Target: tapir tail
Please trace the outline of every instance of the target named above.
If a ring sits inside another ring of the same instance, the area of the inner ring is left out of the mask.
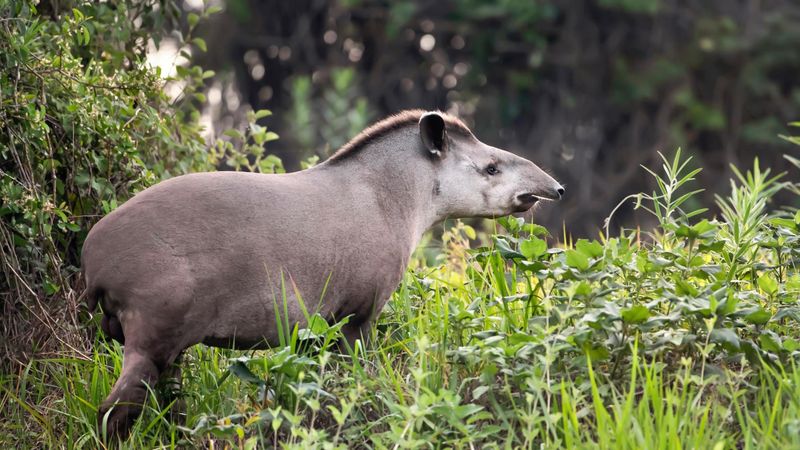
[[[96,308],[99,301],[99,299],[102,294],[99,289],[93,288],[87,288],[86,292],[87,300],[87,307],[89,312],[93,312]]]
[[[118,341],[123,345],[125,339],[121,323],[115,314],[113,314],[103,303],[103,314],[100,325],[105,335],[110,337]],[[89,286],[87,289],[87,306],[89,311],[94,311],[99,303],[104,300],[106,297],[104,290],[95,286]]]

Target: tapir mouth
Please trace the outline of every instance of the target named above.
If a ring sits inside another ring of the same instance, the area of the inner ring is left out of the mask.
[[[517,199],[522,203],[534,203],[538,200],[557,201],[561,199],[563,192],[563,188],[559,188],[559,190],[555,192],[551,193],[535,192],[528,192],[517,195]]]
[[[537,202],[540,198],[540,196],[538,196],[532,193],[524,193],[517,196],[518,201],[523,204],[527,204],[528,203],[533,204]]]
[[[524,212],[528,210],[534,206],[540,199],[540,197],[531,193],[524,193],[516,196],[516,212]]]
[[[560,199],[557,197],[553,197],[545,195],[539,193],[528,192],[517,195],[516,199],[517,211],[515,212],[523,212],[528,210],[531,208],[540,200],[554,201]]]

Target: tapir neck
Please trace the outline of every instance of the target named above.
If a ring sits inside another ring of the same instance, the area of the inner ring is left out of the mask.
[[[386,223],[396,235],[402,235],[409,239],[413,249],[418,243],[423,233],[440,220],[436,215],[435,198],[436,175],[435,168],[422,149],[418,135],[413,127],[405,127],[380,137],[349,155],[336,161],[328,161],[318,166],[319,170],[327,172],[339,179],[348,180],[358,194],[373,198],[364,198],[364,205],[374,202],[379,206],[375,209],[376,221]]]

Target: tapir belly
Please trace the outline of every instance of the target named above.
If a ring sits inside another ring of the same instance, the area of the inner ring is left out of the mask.
[[[308,279],[307,273],[300,277],[292,277],[290,268],[283,273],[283,281],[262,283],[254,283],[242,292],[231,292],[210,301],[218,311],[209,319],[210,323],[203,335],[202,342],[208,345],[248,349],[282,345],[288,342],[295,326],[301,329],[306,327],[310,316],[319,315],[330,323],[344,320],[356,324],[369,321],[378,314],[399,283],[405,268],[398,260],[389,275],[384,267],[364,267],[358,272],[358,277],[338,276],[335,270],[327,273],[323,270],[316,272],[321,276],[319,280]]]

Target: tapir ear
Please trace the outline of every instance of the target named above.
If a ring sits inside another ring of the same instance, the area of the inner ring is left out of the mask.
[[[419,121],[420,135],[425,148],[434,155],[439,155],[446,151],[446,128],[444,118],[437,112],[429,112],[422,115]]]

